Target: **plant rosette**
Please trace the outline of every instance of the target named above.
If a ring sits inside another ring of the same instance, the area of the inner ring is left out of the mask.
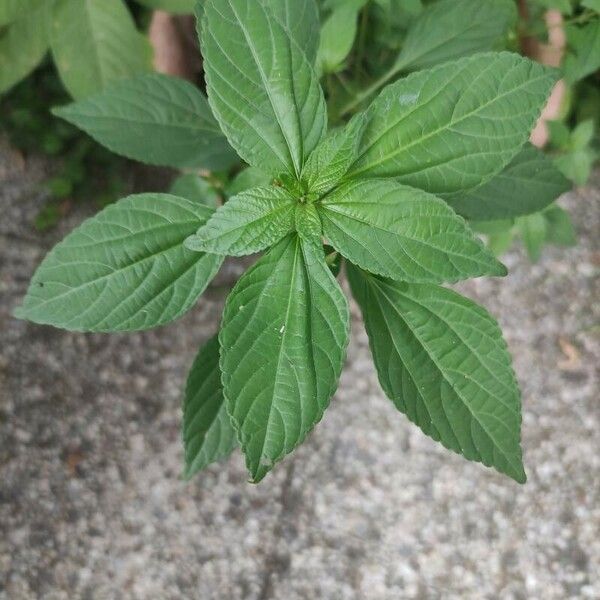
[[[258,482],[306,437],[323,416],[336,389],[345,360],[350,328],[348,301],[335,275],[343,261],[353,296],[362,311],[379,380],[394,405],[429,436],[451,450],[522,482],[526,480],[520,443],[521,409],[519,390],[500,328],[484,308],[442,286],[469,278],[506,275],[506,269],[480,241],[463,217],[487,220],[522,214],[548,206],[565,185],[561,174],[526,141],[558,77],[554,70],[507,52],[476,53],[430,67],[431,47],[420,53],[414,39],[410,56],[421,56],[424,68],[385,87],[369,106],[343,126],[328,131],[327,107],[315,68],[319,44],[319,19],[315,0],[206,0],[197,10],[208,97],[186,82],[154,74],[114,83],[104,91],[56,111],[113,150],[147,162],[189,168],[208,160],[221,166],[243,159],[251,168],[228,201],[218,208],[174,194],[144,194],[125,198],[82,224],[51,251],[36,271],[17,317],[74,331],[109,332],[147,329],[172,322],[191,309],[227,257],[263,253],[229,293],[218,335],[201,349],[191,370],[185,394],[183,426],[187,478],[240,446],[252,481]],[[519,181],[529,187],[521,203],[514,198]]]

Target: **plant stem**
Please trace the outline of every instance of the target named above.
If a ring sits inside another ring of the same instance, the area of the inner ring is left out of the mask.
[[[400,62],[396,62],[388,71],[364,90],[358,94],[341,109],[340,116],[344,116],[352,112],[384,86],[399,73],[402,71],[403,66]]]
[[[583,24],[587,22],[596,16],[596,13],[593,11],[586,11],[582,13],[582,14],[565,19],[560,26],[572,24]],[[555,25],[556,28],[559,25]]]

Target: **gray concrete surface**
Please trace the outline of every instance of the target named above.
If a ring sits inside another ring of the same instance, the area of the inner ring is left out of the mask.
[[[216,330],[224,292],[213,288],[192,312],[174,326],[142,334],[105,336],[70,334],[13,320],[9,313],[25,291],[28,278],[48,247],[87,214],[84,206],[52,232],[40,236],[27,225],[44,198],[35,186],[44,176],[44,164],[33,159],[25,165],[5,151],[0,163],[0,495],[0,599],[161,599],[240,600],[557,599],[600,599],[600,507],[599,286],[600,176],[590,187],[570,195],[562,202],[572,210],[581,239],[576,249],[550,249],[534,267],[516,250],[506,258],[512,274],[503,281],[481,280],[462,285],[462,290],[491,308],[504,326],[524,395],[524,446],[529,482],[524,488],[486,469],[446,452],[408,423],[381,393],[370,361],[365,334],[355,314],[347,367],[332,406],[308,442],[259,486],[248,485],[239,455],[186,485],[179,478],[182,456],[179,438],[181,387],[197,346]]]

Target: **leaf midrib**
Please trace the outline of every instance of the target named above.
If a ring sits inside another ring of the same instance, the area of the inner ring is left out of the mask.
[[[281,213],[285,211],[291,211],[295,206],[293,201],[289,200],[287,205],[284,205],[276,207],[267,213],[263,214],[259,217],[223,231],[217,227],[214,235],[204,238],[197,233],[191,238],[197,238],[197,242],[209,244],[213,242],[218,242],[226,236],[232,235],[239,231],[258,225],[265,221],[272,221]],[[201,229],[207,228],[212,224],[208,221]],[[240,242],[239,238],[234,243],[233,241],[232,246],[239,244]],[[211,218],[215,218],[216,214]],[[287,234],[285,232],[282,237]]]
[[[516,92],[522,88],[534,84],[543,79],[547,79],[547,75],[541,75],[533,79],[529,79],[523,83],[502,94],[494,96],[494,98],[484,104],[480,105],[473,111],[466,113],[462,117],[455,121],[452,120],[441,127],[425,135],[414,140],[406,145],[400,147],[396,147],[394,151],[365,166],[361,169],[357,171],[351,171],[352,167],[359,163],[377,143],[391,131],[402,123],[411,113],[405,114],[392,125],[388,126],[358,157],[348,171],[348,177],[355,177],[373,169],[400,154],[438,134],[472,117],[495,102],[507,96]],[[416,110],[421,109],[420,105]]]
[[[282,124],[279,109],[272,95],[270,84],[261,64],[251,37],[235,9],[231,1],[227,0],[230,7],[237,20],[253,58],[263,83],[263,86],[275,115],[279,129],[284,139],[292,167],[297,178],[300,178],[301,165],[297,164],[296,158],[293,153],[291,144],[286,131]],[[300,149],[302,157],[302,133],[300,136]],[[267,17],[265,8],[261,3],[260,7]],[[271,23],[269,27],[272,35]],[[295,95],[293,94],[295,102]],[[298,116],[298,110],[296,112]]]
[[[280,385],[279,380],[281,364],[284,354],[283,350],[289,329],[288,324],[292,308],[294,295],[293,284],[295,280],[298,264],[299,242],[295,239],[295,244],[293,260],[293,266],[290,275],[289,282],[290,280],[285,319],[283,325],[284,329],[281,336],[281,341],[279,345],[277,361],[275,372],[275,377],[269,409],[269,416],[267,420],[262,439],[260,454],[260,458],[257,463],[253,476],[257,475],[261,467],[261,463],[264,456],[264,452],[273,414],[274,400],[277,395],[276,392]]]
[[[351,221],[355,221],[369,228],[375,229],[387,234],[395,236],[413,243],[422,245],[437,253],[441,253],[464,260],[469,260],[482,265],[487,265],[488,263],[479,260],[479,255],[469,254],[470,255],[463,254],[436,246],[430,243],[425,239],[420,239],[409,236],[404,233],[397,232],[386,228],[378,224],[373,223],[360,218],[353,215],[351,216],[344,212],[329,208],[329,206],[336,206],[332,202],[322,214],[327,218],[327,210],[346,218]],[[456,222],[457,218],[450,215],[438,214],[434,218],[445,218],[451,222]],[[459,231],[448,231],[439,233],[446,235],[462,235]],[[461,236],[466,241],[475,242],[475,240],[465,236]],[[356,238],[349,235],[354,242],[361,243]],[[416,220],[413,216],[408,218],[413,221]],[[335,222],[333,219],[328,219]]]
[[[504,448],[499,445],[494,437],[488,430],[488,429],[474,412],[468,402],[466,402],[462,393],[446,375],[445,371],[430,350],[428,346],[410,325],[397,308],[392,300],[378,281],[374,280],[372,285],[376,285],[392,309],[404,323],[407,328],[424,349],[439,373],[468,410],[472,417],[479,425],[493,443],[494,447],[498,449],[513,468],[518,472],[522,471],[520,465],[515,466],[511,456],[506,454]],[[512,412],[518,415],[517,411],[507,405],[503,402],[500,403]],[[473,438],[472,440],[474,446],[481,456],[481,453]]]
[[[178,240],[177,242],[150,255],[148,255],[125,266],[114,270],[107,274],[95,279],[83,283],[77,286],[69,288],[67,291],[47,299],[42,302],[36,303],[35,310],[38,310],[42,307],[50,303],[58,300],[73,293],[102,281],[115,275],[126,271],[158,256],[165,254],[182,245],[182,240]],[[46,284],[59,283],[62,285],[62,282],[47,281]],[[64,265],[56,265],[51,268],[64,267]],[[198,261],[204,256],[200,253],[198,257]]]

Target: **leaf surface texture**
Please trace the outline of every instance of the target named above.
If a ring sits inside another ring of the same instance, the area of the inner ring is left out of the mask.
[[[260,481],[275,464],[298,445],[321,418],[337,385],[344,360],[349,331],[349,315],[347,301],[325,262],[322,248],[290,235],[274,247],[240,279],[227,301],[220,335],[222,380],[229,413],[235,426],[251,477],[254,482]]]

